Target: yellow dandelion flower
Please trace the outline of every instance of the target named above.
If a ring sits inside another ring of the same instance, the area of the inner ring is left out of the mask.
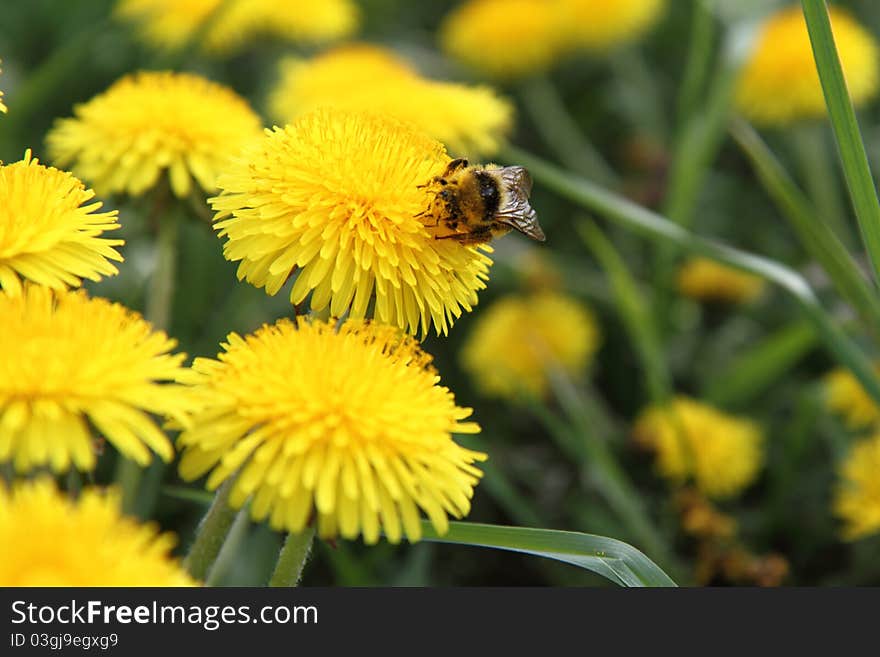
[[[160,533],[154,524],[144,524],[122,515],[119,493],[86,488],[76,501],[58,491],[50,478],[18,483],[10,491],[0,481],[0,542],[3,546],[3,557],[0,561],[0,587],[49,587],[192,586],[197,585],[170,554],[176,540],[171,533]]]
[[[363,538],[368,544],[377,542],[381,531],[395,544],[405,535],[410,542],[420,539],[419,508],[425,512],[439,534],[447,532],[447,516],[462,517],[468,513],[473,490],[482,474],[472,463],[486,459],[484,454],[459,447],[450,434],[479,432],[477,424],[463,421],[472,410],[456,407],[452,392],[438,385],[439,377],[415,341],[388,326],[349,320],[337,330],[334,323],[299,319],[296,324],[285,319],[244,338],[232,333],[217,360],[200,358],[195,361],[190,382],[203,405],[190,428],[182,433],[178,443],[184,449],[179,472],[189,481],[212,470],[206,486],[213,490],[241,468],[229,500],[237,509],[252,495],[251,514],[257,521],[268,517],[271,526],[298,533],[316,516],[318,532],[323,537]]]
[[[309,60],[289,58],[281,62],[281,80],[271,95],[269,103],[272,114],[282,122],[290,122],[300,115],[324,106],[386,114],[412,124],[446,145],[453,152],[461,155],[476,156],[496,152],[512,126],[513,107],[487,87],[438,82],[419,77],[408,64],[389,50],[364,44],[341,46]]]
[[[839,468],[839,480],[833,503],[834,511],[845,523],[842,533],[845,540],[855,540],[880,531],[880,478],[877,473],[880,469],[880,434],[876,434],[871,437],[861,440],[855,445]]]
[[[515,399],[523,393],[542,397],[548,389],[550,368],[557,367],[575,377],[583,372],[599,344],[599,332],[592,313],[577,300],[556,292],[539,292],[529,296],[506,296],[493,303],[479,318],[461,353],[462,363],[485,394]]]
[[[181,365],[186,355],[169,353],[176,343],[161,332],[156,332],[136,313],[101,298],[89,298],[84,291],[60,292],[29,285],[16,297],[0,293],[0,415],[0,462],[12,461],[19,472],[46,465],[59,472],[73,465],[81,470],[93,470],[96,461],[90,424],[124,455],[145,466],[151,461],[150,448],[166,461],[173,457],[172,445],[149,414],[157,414],[185,424],[189,401],[181,396],[181,386],[167,383],[186,371]]]
[[[776,13],[765,22],[740,77],[736,94],[736,102],[743,115],[756,123],[766,125],[782,125],[801,119],[823,117],[826,113],[826,106],[802,10],[799,3]],[[842,8],[829,7],[834,36],[850,95],[855,105],[863,104],[876,93],[880,76],[878,65],[879,50],[875,38]]]
[[[320,43],[347,37],[356,30],[359,18],[356,5],[349,0],[322,0],[318,2],[295,0],[280,3],[276,0],[119,0],[116,11],[120,17],[140,23],[145,39],[156,46],[172,49],[182,48],[195,38],[201,37],[204,50],[216,54],[228,54],[234,52],[264,36],[277,37],[291,41],[305,43]]]
[[[477,303],[477,290],[484,289],[491,261],[482,251],[492,252],[488,245],[465,246],[452,239],[435,239],[436,221],[423,215],[434,196],[430,188],[421,187],[443,172],[450,160],[441,144],[414,128],[383,116],[325,109],[302,116],[286,128],[267,131],[263,140],[252,145],[218,181],[223,194],[209,200],[216,212],[215,227],[226,240],[223,251],[227,259],[240,262],[237,275],[274,296],[295,270],[300,270],[289,296],[292,304],[299,304],[311,293],[311,309],[318,311],[328,307],[336,318],[348,311],[353,318],[366,317],[374,295],[373,316],[381,322],[426,334],[432,321],[438,334],[447,332],[454,319]]]
[[[440,37],[443,50],[452,57],[471,69],[488,76],[502,79],[522,77],[542,72],[550,68],[560,58],[564,46],[563,25],[554,5],[543,0],[467,0],[448,16],[441,27]]]
[[[759,277],[716,262],[707,258],[693,258],[686,262],[678,272],[677,282],[679,291],[684,295],[700,301],[717,301],[735,303],[748,303],[760,296],[764,289],[764,281]]]
[[[636,40],[653,26],[665,8],[666,0],[556,0],[565,19],[564,23],[570,48],[604,51],[619,45]]]
[[[650,407],[639,416],[634,429],[634,436],[637,442],[654,450],[657,457],[657,466],[662,475],[680,485],[692,477],[697,487],[706,495],[717,498],[730,497],[745,489],[756,477],[763,463],[763,434],[756,424],[748,420],[728,415],[704,403],[679,395],[666,407]]]
[[[842,416],[848,426],[855,430],[868,428],[880,424],[880,409],[874,400],[852,373],[846,369],[839,368],[834,370],[827,375],[825,380],[826,400],[829,408]]]
[[[56,289],[81,286],[82,278],[98,281],[104,275],[113,275],[119,272],[110,260],[121,261],[122,257],[114,247],[123,244],[123,240],[99,237],[103,232],[118,229],[117,211],[96,212],[103,205],[99,202],[86,203],[96,195],[70,173],[41,165],[27,149],[23,160],[0,167],[0,288],[13,296],[21,293],[21,279],[28,279],[42,285]]]
[[[58,120],[46,139],[52,158],[61,166],[72,165],[73,172],[93,185],[101,194],[122,193],[141,195],[156,185],[160,175],[167,171],[172,190],[180,198],[189,194],[193,178],[206,191],[215,191],[217,174],[246,143],[261,136],[261,121],[244,100],[228,88],[192,74],[165,72],[140,72],[123,77],[103,93],[74,109],[75,117]]]

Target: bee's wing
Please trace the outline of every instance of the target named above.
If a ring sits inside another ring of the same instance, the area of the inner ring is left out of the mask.
[[[530,206],[529,197],[532,187],[532,180],[527,170],[523,167],[515,166],[501,168],[499,173],[504,189],[503,197],[504,203],[497,211],[495,217],[497,221],[518,231],[533,239],[540,241],[545,241],[546,237],[537,220],[537,212]]]

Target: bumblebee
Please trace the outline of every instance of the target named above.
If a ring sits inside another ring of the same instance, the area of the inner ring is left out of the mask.
[[[532,181],[528,171],[521,166],[497,167],[470,166],[466,159],[460,158],[451,161],[442,175],[436,177],[427,185],[435,194],[429,208],[420,215],[434,217],[437,226],[444,230],[444,234],[436,235],[436,239],[453,239],[465,245],[484,243],[513,229],[535,240],[545,241],[545,235],[537,220],[536,213],[529,203]]]

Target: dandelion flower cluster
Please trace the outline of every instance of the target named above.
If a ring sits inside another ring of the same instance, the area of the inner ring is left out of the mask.
[[[543,396],[548,388],[551,368],[557,367],[574,377],[583,372],[599,344],[599,333],[593,314],[575,299],[555,292],[539,292],[528,296],[509,295],[496,301],[480,316],[462,351],[461,357],[463,365],[474,378],[478,386],[485,394],[513,399],[522,395]]]
[[[179,386],[168,382],[183,374],[183,354],[170,354],[176,343],[161,332],[156,332],[137,314],[107,300],[89,297],[82,291],[60,291],[29,285],[16,297],[0,292],[0,417],[0,462],[12,461],[19,473],[47,465],[57,472],[66,471],[72,464],[80,470],[94,469],[96,460],[90,424],[124,455],[143,466],[151,462],[150,448],[166,461],[173,457],[172,445],[149,414],[153,413],[185,424],[189,405]]]
[[[210,200],[216,214],[215,227],[226,240],[223,251],[227,259],[240,262],[237,275],[274,296],[295,271],[299,271],[290,293],[291,302],[298,305],[311,293],[311,309],[318,311],[329,306],[332,316],[339,317],[348,311],[354,319],[366,317],[374,295],[373,315],[379,322],[426,334],[432,322],[438,334],[446,333],[457,316],[477,303],[477,290],[484,289],[491,260],[481,252],[492,250],[487,245],[465,246],[451,239],[435,239],[436,221],[430,216],[417,217],[428,209],[434,194],[423,186],[443,172],[450,160],[441,144],[408,125],[382,116],[327,109],[306,114],[284,129],[276,128],[250,147],[218,181],[223,194]]]
[[[849,427],[856,430],[863,429],[880,425],[880,408],[874,400],[852,373],[849,369],[838,368],[829,373],[826,377],[825,382],[827,404],[832,410],[841,415]]]
[[[784,125],[800,119],[824,117],[826,113],[826,106],[802,10],[798,4],[775,13],[763,25],[752,52],[745,65],[738,84],[736,102],[743,115],[756,123],[764,125]],[[855,105],[861,105],[875,95],[880,77],[878,70],[878,46],[873,36],[842,8],[829,7],[835,41],[850,95]]]
[[[117,6],[117,13],[120,17],[140,23],[145,39],[157,46],[173,49],[182,48],[195,38],[201,37],[204,50],[217,54],[230,54],[263,36],[273,36],[300,43],[320,43],[346,37],[356,30],[358,22],[357,6],[349,0],[323,0],[316,2],[296,0],[279,3],[275,0],[120,0]]]
[[[561,23],[553,2],[549,3],[544,0],[468,0],[449,15],[442,26],[440,36],[443,49],[455,59],[478,72],[493,78],[516,78],[542,72],[554,65],[561,55]]]
[[[341,46],[307,61],[289,58],[281,62],[281,80],[269,99],[271,111],[279,121],[290,122],[302,114],[323,106],[327,106],[385,114],[413,124],[444,144],[455,154],[474,156],[495,153],[512,126],[513,108],[487,87],[470,87],[460,84],[439,82],[420,77],[408,64],[389,50],[364,44]]]
[[[665,8],[665,0],[558,0],[562,14],[570,48],[603,51],[637,39],[654,24]]]
[[[123,77],[103,93],[74,109],[74,118],[58,120],[46,139],[53,159],[61,166],[72,166],[73,173],[92,184],[100,194],[121,193],[140,195],[156,185],[161,173],[167,171],[171,188],[178,197],[185,197],[191,191],[193,178],[206,192],[215,190],[218,171],[250,141],[261,136],[261,121],[245,101],[230,89],[193,74],[166,72],[140,72]]]
[[[759,277],[727,266],[706,258],[693,258],[684,264],[678,272],[678,289],[684,295],[702,301],[716,301],[734,303],[747,303],[756,299],[764,290],[764,281]]]
[[[839,481],[833,504],[835,512],[844,522],[843,535],[846,540],[855,540],[880,531],[880,469],[880,434],[876,434],[855,444],[850,453],[839,468]]]
[[[458,446],[450,434],[479,432],[477,424],[463,421],[472,410],[456,407],[451,391],[438,385],[439,377],[415,341],[391,327],[350,320],[337,329],[334,323],[299,319],[296,324],[285,319],[244,338],[232,333],[217,360],[200,358],[195,361],[189,382],[202,405],[190,429],[180,434],[181,475],[189,481],[211,471],[207,484],[212,490],[241,470],[232,490],[230,504],[238,508],[252,495],[251,514],[257,521],[268,517],[271,526],[298,533],[315,517],[320,536],[354,538],[361,534],[366,543],[376,543],[382,531],[391,542],[420,539],[419,509],[424,511],[440,535],[448,529],[447,516],[462,517],[468,513],[473,489],[482,473],[472,465],[486,456]]]
[[[170,555],[176,539],[169,533],[160,534],[153,524],[142,524],[121,514],[118,493],[87,489],[74,501],[58,491],[50,478],[18,483],[10,491],[0,482],[0,542],[3,546],[3,558],[0,562],[0,587],[30,586],[113,586],[193,586],[197,585]]]
[[[114,247],[123,244],[123,240],[102,238],[101,233],[119,228],[116,211],[96,212],[103,205],[99,202],[88,203],[95,195],[70,173],[41,165],[27,150],[23,160],[0,167],[0,288],[12,295],[20,294],[23,278],[53,288],[78,287],[84,278],[97,281],[104,275],[115,275],[118,270],[110,261],[121,261],[122,257]]]
[[[634,429],[634,438],[641,444],[654,450],[657,456],[657,466],[662,475],[677,483],[682,483],[690,477],[704,494],[716,498],[730,497],[739,493],[755,479],[763,463],[763,435],[758,426],[749,420],[730,416],[704,403],[679,395],[668,406],[647,408],[638,419]]]

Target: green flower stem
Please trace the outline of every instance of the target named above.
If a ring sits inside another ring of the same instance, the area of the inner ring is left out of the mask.
[[[841,197],[837,170],[828,154],[824,124],[809,122],[793,127],[788,133],[803,180],[819,219],[828,226],[837,237],[846,245],[854,245],[853,236],[847,221]]]
[[[707,2],[698,1],[691,3],[692,17],[687,59],[678,98],[678,115],[680,123],[684,125],[693,114],[698,105],[708,80],[715,36],[715,23]]]
[[[216,561],[226,540],[238,512],[229,505],[229,499],[236,477],[231,477],[224,482],[217,491],[210,507],[198,526],[195,538],[184,561],[184,565],[193,577],[201,581],[205,581],[212,566]]]
[[[156,257],[154,270],[150,282],[146,300],[145,317],[157,330],[169,331],[170,326],[176,274],[179,227],[178,217],[173,213],[165,212],[169,190],[163,185],[157,191],[157,197],[153,215],[158,231],[156,246]]]
[[[617,175],[595,147],[589,142],[566,107],[552,82],[545,77],[538,76],[532,78],[523,84],[520,90],[520,95],[524,106],[532,118],[532,123],[543,139],[561,161],[568,167],[591,179],[598,181],[605,185],[612,186],[618,181]]]
[[[880,280],[880,204],[852,103],[847,89],[832,33],[826,0],[801,0],[817,67],[853,206],[872,265],[876,282]]]
[[[156,227],[157,232],[155,264],[153,273],[148,285],[144,316],[157,330],[167,331],[170,325],[176,273],[177,247],[179,228],[177,216],[167,211],[170,191],[167,181],[163,180],[155,190],[152,208],[147,222]],[[147,481],[148,486],[144,486],[145,475],[144,468],[132,460],[120,456],[116,472],[116,480],[122,491],[122,504],[124,512],[142,517],[148,517],[158,496],[164,467],[162,463],[154,463]]]
[[[565,198],[610,220],[649,237],[671,243],[678,248],[757,275],[776,284],[790,294],[806,317],[812,322],[826,347],[840,363],[852,371],[872,397],[880,403],[880,381],[870,365],[870,358],[832,320],[819,303],[813,290],[802,276],[793,270],[773,260],[730,247],[720,242],[698,236],[664,217],[586,180],[577,177],[515,147],[506,146],[501,159],[510,162],[515,162],[528,168],[534,179]]]
[[[138,494],[142,477],[142,467],[134,461],[119,454],[116,467],[115,476],[115,481],[121,492],[122,508],[124,513],[131,515],[138,515],[137,509],[139,496]]]
[[[310,526],[299,533],[289,533],[280,552],[276,566],[269,582],[269,587],[292,587],[297,586],[300,580],[304,566],[308,558],[316,531]]]
[[[205,580],[206,586],[216,586],[230,570],[234,562],[249,525],[249,508],[246,504],[238,512],[219,553],[214,563],[209,570]]]

